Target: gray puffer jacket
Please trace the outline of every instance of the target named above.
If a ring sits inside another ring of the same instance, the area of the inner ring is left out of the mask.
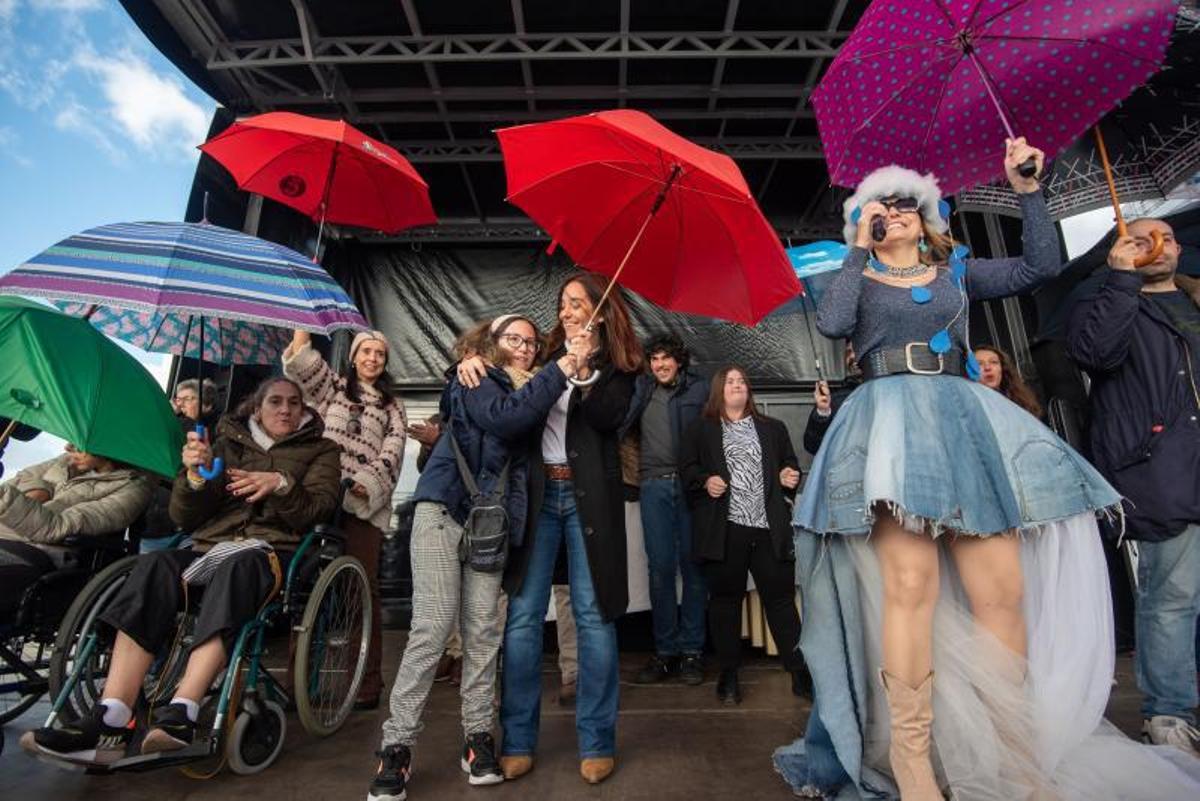
[[[68,456],[64,455],[20,471],[12,480],[0,485],[0,538],[14,538],[36,543],[52,544],[60,542],[69,535],[98,535],[123,531],[145,511],[153,496],[153,483],[141,472],[130,469],[117,469],[104,473],[94,471],[72,476],[69,470]],[[25,493],[35,489],[45,490],[51,497],[42,504],[26,497]]]

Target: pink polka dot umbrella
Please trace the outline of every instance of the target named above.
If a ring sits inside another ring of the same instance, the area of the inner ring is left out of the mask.
[[[950,194],[1000,177],[1003,139],[1022,136],[1052,157],[1064,150],[1161,67],[1178,4],[1174,0],[874,0],[811,97],[833,184],[852,187],[875,168],[893,163],[936,175],[944,193]]]

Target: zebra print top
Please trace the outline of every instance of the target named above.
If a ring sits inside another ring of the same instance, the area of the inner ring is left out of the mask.
[[[728,520],[735,524],[756,528],[769,528],[765,505],[762,458],[762,449],[754,419],[748,416],[736,422],[722,420],[722,445],[730,475]]]

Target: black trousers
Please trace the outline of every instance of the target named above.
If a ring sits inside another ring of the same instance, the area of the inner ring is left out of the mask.
[[[228,558],[219,565],[205,587],[188,586],[185,591],[181,576],[186,567],[202,555],[190,550],[163,550],[140,556],[131,573],[111,603],[99,617],[100,622],[125,633],[147,652],[155,654],[172,642],[177,630],[177,614],[184,609],[185,601],[189,610],[196,612],[193,647],[203,644],[215,636],[221,636],[227,653],[231,651],[242,626],[254,618],[276,585],[266,551],[255,549],[242,552]]]
[[[803,660],[797,647],[800,631],[800,620],[795,604],[794,562],[778,560],[773,548],[769,530],[741,526],[730,522],[726,528],[725,560],[705,562],[702,566],[710,594],[709,611],[710,638],[716,651],[718,664],[721,670],[736,669],[741,663],[741,610],[746,591],[748,573],[752,574],[761,599],[771,632],[779,648],[784,668],[790,671],[803,667]]]

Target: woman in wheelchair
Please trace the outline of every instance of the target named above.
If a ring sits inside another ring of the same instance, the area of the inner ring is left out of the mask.
[[[0,485],[0,618],[15,609],[25,589],[39,576],[57,567],[66,541],[74,535],[90,537],[123,532],[143,513],[152,498],[154,484],[144,473],[116,461],[81,451],[68,444],[65,454],[21,470],[13,479]]]
[[[289,379],[278,377],[266,380],[236,414],[219,422],[216,442],[210,447],[207,435],[189,434],[182,455],[183,467],[172,488],[170,514],[175,523],[192,534],[192,549],[163,551],[142,555],[99,621],[116,634],[102,700],[80,721],[60,728],[40,728],[23,737],[24,747],[72,760],[109,764],[124,757],[133,737],[132,710],[156,654],[178,636],[177,617],[201,596],[186,670],[171,701],[152,710],[149,729],[142,741],[142,753],[176,750],[192,742],[199,707],[224,664],[241,627],[253,618],[280,586],[280,562],[311,527],[330,518],[338,504],[340,471],[337,445],[324,438],[321,418],[303,405],[301,389]],[[184,571],[212,548],[227,543],[204,564],[213,568],[184,578]],[[226,472],[207,481],[203,475],[220,459]]]

